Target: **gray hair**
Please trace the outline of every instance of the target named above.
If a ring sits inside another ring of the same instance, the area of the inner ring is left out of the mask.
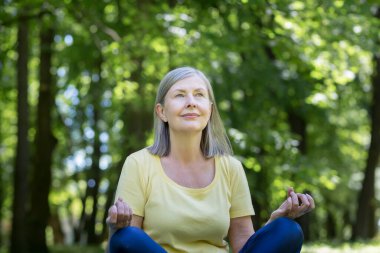
[[[190,77],[197,76],[203,80],[207,87],[212,108],[210,119],[202,134],[200,146],[203,155],[208,158],[218,155],[232,155],[232,148],[216,105],[212,87],[209,81],[201,71],[191,67],[181,67],[170,71],[165,76],[160,83],[157,92],[155,104],[164,104],[166,94],[173,85],[179,81]],[[161,120],[154,110],[154,144],[147,149],[153,154],[161,157],[169,155],[170,151],[170,136],[168,123]]]

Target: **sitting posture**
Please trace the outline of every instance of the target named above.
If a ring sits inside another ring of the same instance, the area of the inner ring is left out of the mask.
[[[288,188],[288,197],[277,210],[273,212],[266,225],[255,233],[251,218],[254,213],[248,184],[242,164],[232,156],[232,150],[218,111],[210,82],[201,71],[187,66],[170,71],[161,81],[157,93],[154,118],[155,124],[153,145],[129,155],[124,164],[116,192],[116,203],[109,208],[107,222],[110,229],[109,252],[114,253],[184,252],[205,253],[228,252],[231,246],[232,252],[277,253],[300,253],[303,241],[303,234],[301,228],[293,219],[310,211],[315,207],[313,198],[307,194],[295,193],[292,188]]]

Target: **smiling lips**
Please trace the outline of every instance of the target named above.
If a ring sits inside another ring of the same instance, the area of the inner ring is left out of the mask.
[[[195,113],[187,113],[182,115],[181,116],[181,117],[188,118],[190,119],[195,118],[199,116],[199,114]]]

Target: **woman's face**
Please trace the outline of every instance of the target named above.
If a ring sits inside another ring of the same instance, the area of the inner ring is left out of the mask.
[[[156,105],[156,112],[161,119],[169,124],[169,128],[173,131],[190,131],[201,132],[206,127],[211,115],[212,108],[212,104],[209,98],[207,87],[203,80],[197,76],[192,76],[177,82],[170,88],[165,97],[164,105],[160,104]]]

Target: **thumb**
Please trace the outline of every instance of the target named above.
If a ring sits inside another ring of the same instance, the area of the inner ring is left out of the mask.
[[[293,187],[288,187],[287,192],[287,196],[290,197],[291,192],[295,192],[294,191]]]
[[[292,204],[292,202],[291,197],[288,197],[282,204],[279,208],[280,211],[281,209],[281,212],[285,212],[285,213],[291,210]]]

